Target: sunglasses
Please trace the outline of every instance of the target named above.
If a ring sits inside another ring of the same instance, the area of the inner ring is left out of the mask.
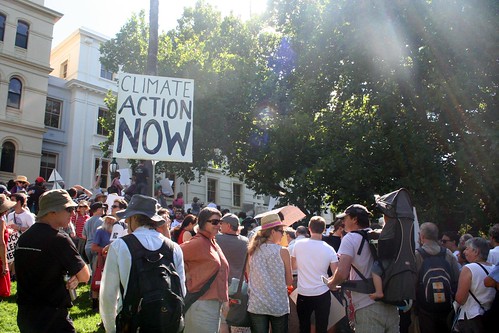
[[[113,205],[110,207],[114,209],[115,208],[121,208],[117,205]]]
[[[213,225],[217,225],[221,223],[221,220],[219,219],[213,219],[205,221],[208,222],[212,224]]]
[[[77,207],[66,207],[65,209],[68,213],[72,213],[75,212],[76,208]]]
[[[284,234],[284,230],[282,229],[274,229],[275,231],[280,233],[283,234]]]
[[[442,239],[441,242],[441,243],[446,244],[447,242],[451,242],[451,240],[446,240]]]

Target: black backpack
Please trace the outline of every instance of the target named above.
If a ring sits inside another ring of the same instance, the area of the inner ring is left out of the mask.
[[[423,259],[422,265],[419,274],[416,296],[418,307],[426,311],[433,313],[447,313],[451,310],[453,299],[453,290],[452,281],[450,276],[451,268],[446,259],[446,249],[442,247],[437,255],[431,255],[421,248],[416,249],[421,255]]]
[[[180,332],[184,329],[183,312],[183,299],[180,279],[173,262],[173,243],[164,242],[159,250],[153,251],[146,250],[134,235],[130,234],[121,238],[127,245],[132,257],[132,262],[126,294],[123,301],[122,309],[116,318],[116,326],[117,332],[156,332],[168,332],[173,333]],[[124,292],[123,286],[120,286],[122,296]]]

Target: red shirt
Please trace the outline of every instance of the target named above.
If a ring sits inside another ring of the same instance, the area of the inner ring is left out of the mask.
[[[90,217],[89,215],[80,215],[79,213],[75,213],[77,214],[73,216],[71,220],[75,226],[75,228],[76,236],[79,238],[83,238],[82,231],[83,233],[84,225],[86,222]]]

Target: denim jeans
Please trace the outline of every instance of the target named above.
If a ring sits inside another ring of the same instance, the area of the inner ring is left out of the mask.
[[[250,313],[251,323],[251,333],[268,333],[269,329],[269,323],[272,329],[272,333],[288,333],[288,319],[289,313],[279,317],[268,315]]]

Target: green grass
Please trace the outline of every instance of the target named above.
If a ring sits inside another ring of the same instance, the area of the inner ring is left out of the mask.
[[[69,311],[77,332],[86,332],[105,333],[104,329],[98,327],[101,320],[99,314],[92,311],[91,306],[91,302],[89,298],[90,285],[81,285],[78,289],[78,298],[75,300],[74,305]],[[14,282],[11,287],[11,296],[6,298],[1,298],[0,307],[0,332],[5,333],[19,333],[16,318],[17,314],[16,293],[17,284]]]

